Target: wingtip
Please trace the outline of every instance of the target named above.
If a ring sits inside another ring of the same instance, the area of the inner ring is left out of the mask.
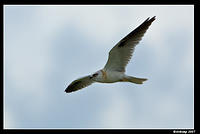
[[[149,21],[149,17],[150,18],[149,16],[145,21],[145,22]]]
[[[69,93],[73,92],[71,91],[67,89],[66,88],[64,92]]]
[[[154,21],[156,18],[156,16],[155,16],[150,19],[150,20]]]
[[[146,22],[153,22],[156,18],[156,16],[151,17],[153,18],[148,17],[145,21]]]
[[[148,23],[152,24],[151,23],[156,19],[156,16],[151,17],[153,18],[148,17],[145,22]]]

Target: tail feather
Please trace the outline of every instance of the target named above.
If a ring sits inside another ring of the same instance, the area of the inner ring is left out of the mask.
[[[130,76],[128,76],[127,79],[128,82],[130,82],[138,84],[144,84],[142,83],[148,79],[145,78],[138,78]]]

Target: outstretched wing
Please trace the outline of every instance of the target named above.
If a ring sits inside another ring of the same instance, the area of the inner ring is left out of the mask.
[[[150,19],[148,18],[139,26],[125,37],[121,40],[111,49],[109,53],[109,57],[107,62],[105,66],[104,67],[105,70],[111,70],[116,71],[125,72],[125,68],[131,58],[133,52],[135,47],[139,42],[142,38],[145,33],[151,24],[155,19],[155,16]]]
[[[70,93],[81,89],[90,85],[94,82],[92,79],[91,80],[89,75],[84,77],[83,77],[76,80],[71,83],[65,90],[66,93]]]

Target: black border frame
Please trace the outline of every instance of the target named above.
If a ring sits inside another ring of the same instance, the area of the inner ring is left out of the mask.
[[[3,0],[3,2],[1,2],[1,14],[2,22],[1,20],[2,30],[1,34],[2,40],[1,39],[2,45],[1,47],[2,51],[2,58],[4,61],[4,52],[3,43],[4,35],[3,31],[4,23],[3,25],[4,13],[3,11],[4,5],[59,5],[63,4],[68,5],[111,5],[109,4],[116,5],[194,5],[194,45],[194,56],[194,60],[198,58],[195,58],[195,54],[198,54],[197,49],[195,49],[199,43],[199,31],[199,21],[198,8],[200,5],[200,1],[196,0],[187,1],[183,1],[186,3],[181,3],[184,2],[179,0],[169,1],[165,1],[157,0],[149,1],[133,0],[135,1],[125,0],[121,1],[117,0],[109,0],[93,1],[94,2],[88,1],[80,2],[60,0],[55,1],[55,3],[48,3],[51,1],[45,0],[37,1],[29,0],[25,1],[7,0]],[[78,132],[85,133],[89,133],[87,132],[96,133],[118,133],[116,132],[123,133],[147,133],[151,132],[156,133],[174,133],[174,131],[187,131],[188,134],[190,130],[193,133],[200,133],[198,124],[198,120],[199,118],[197,113],[200,113],[198,107],[199,105],[197,104],[199,101],[198,95],[199,85],[195,85],[195,78],[194,80],[194,129],[4,129],[3,127],[4,122],[3,119],[3,88],[2,89],[1,95],[2,99],[2,105],[1,109],[2,115],[2,131],[0,132],[7,133],[21,133],[19,134],[26,133],[36,133],[40,132],[57,133],[80,133]],[[199,65],[198,68],[196,63],[196,68],[194,65],[194,77],[199,75],[199,71],[197,73],[197,68],[199,69]],[[3,65],[2,70],[2,76],[4,79],[3,73]],[[3,86],[4,82],[2,79],[2,84]]]

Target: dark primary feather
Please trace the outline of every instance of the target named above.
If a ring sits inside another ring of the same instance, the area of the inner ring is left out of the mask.
[[[129,39],[133,38],[132,37],[140,35],[143,36],[143,35],[151,24],[155,19],[155,16],[153,17],[149,20],[149,18],[148,18],[139,26],[130,33],[125,37],[121,40],[118,46],[119,47],[123,47]]]
[[[155,19],[155,16],[150,19],[148,18],[139,26],[122,39],[110,50],[108,60],[105,66],[103,67],[107,70],[113,70],[121,72],[125,72],[125,68],[131,58],[135,47],[139,42],[142,38],[147,30],[151,24]]]

